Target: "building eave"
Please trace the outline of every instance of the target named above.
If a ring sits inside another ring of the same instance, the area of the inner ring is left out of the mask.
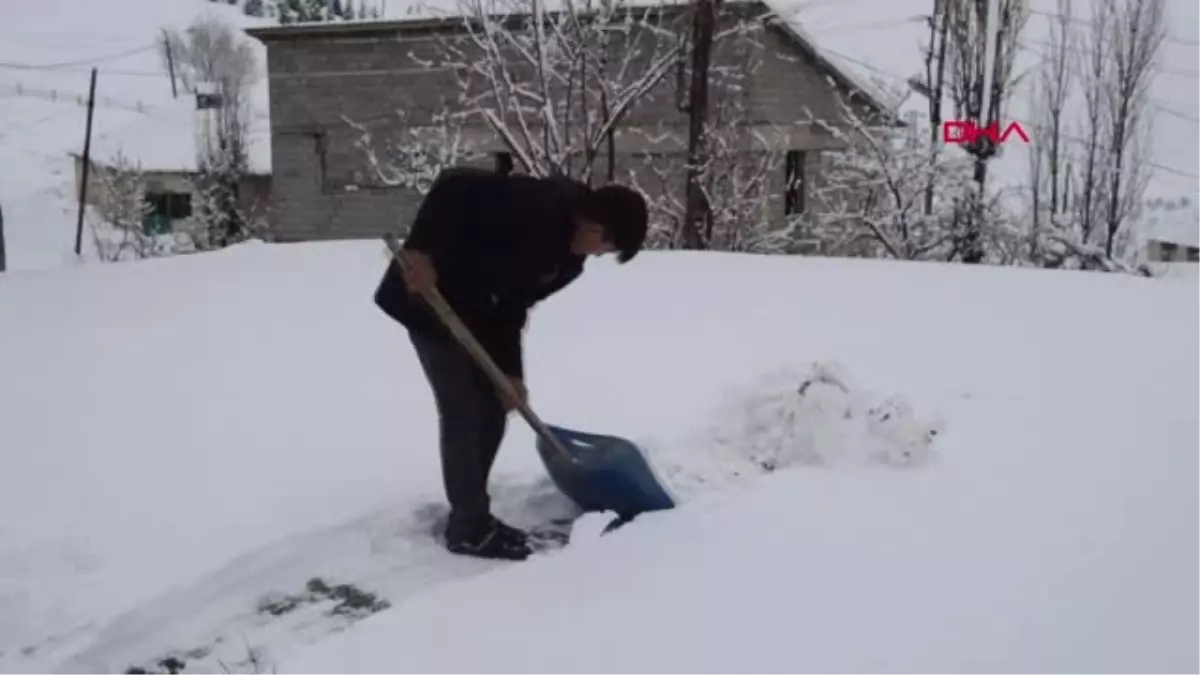
[[[376,37],[393,38],[404,35],[457,33],[464,30],[465,15],[459,14],[448,14],[441,16],[424,16],[389,19],[330,22],[310,22],[247,28],[247,34],[265,43],[311,39],[362,38]],[[739,5],[745,8],[761,8],[760,14],[765,20],[765,24],[777,27],[793,44],[831,77],[840,87],[858,96],[890,123],[899,126],[905,125],[895,114],[894,106],[874,87],[829,59],[813,38],[780,11],[773,0],[733,0],[725,5]],[[643,3],[638,0],[625,0],[630,11],[659,11],[665,13],[676,13],[690,10],[689,4],[680,0],[658,0],[653,4]],[[555,15],[562,10],[547,10],[546,15]],[[497,19],[517,16],[508,14],[491,17]]]

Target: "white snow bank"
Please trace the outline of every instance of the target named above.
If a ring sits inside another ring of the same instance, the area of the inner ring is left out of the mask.
[[[766,474],[798,467],[883,465],[897,467],[920,467],[936,457],[933,442],[942,429],[941,419],[920,419],[902,395],[884,397],[855,383],[840,364],[813,363],[804,368],[782,364],[757,380],[729,392],[720,406],[713,407],[710,422],[679,440],[667,443],[648,438],[640,444],[675,497],[685,500]]]
[[[441,495],[433,404],[405,336],[370,303],[385,255],[377,241],[300,245],[243,245],[215,254],[5,276],[0,293],[0,662],[0,671],[118,671],[180,653],[195,671],[246,670],[247,645],[282,670],[649,670],[1196,669],[1197,288],[1183,283],[1095,274],[716,254],[648,253],[625,266],[593,262],[582,279],[535,311],[525,340],[533,407],[550,423],[645,441],[688,503],[525,566],[462,560],[439,550],[428,537]],[[565,509],[546,486],[530,430],[514,417],[496,469],[497,510],[522,525]],[[312,576],[373,592],[393,607],[323,644],[350,621],[318,602],[279,617],[257,611],[264,599],[299,594]],[[828,386],[793,397],[814,362],[851,382],[850,396]],[[873,409],[901,410],[902,425],[861,424]],[[761,468],[765,458],[780,466],[770,476],[737,476],[729,467]],[[478,635],[478,649],[446,649],[449,634]],[[917,462],[880,461],[907,439]],[[754,423],[794,410],[792,426]]]

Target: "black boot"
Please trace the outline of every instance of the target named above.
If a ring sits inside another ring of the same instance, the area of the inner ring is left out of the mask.
[[[453,553],[484,558],[516,560],[525,560],[532,552],[526,533],[490,516],[482,519],[463,520],[451,518],[445,532],[446,548]]]

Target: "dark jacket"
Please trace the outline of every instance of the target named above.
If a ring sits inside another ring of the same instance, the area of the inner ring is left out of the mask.
[[[500,368],[511,376],[523,377],[522,334],[530,308],[577,278],[583,271],[584,257],[571,253],[570,246],[574,231],[573,204],[587,189],[585,185],[564,179],[542,179],[517,175],[503,176],[489,170],[451,169],[439,175],[421,205],[403,247],[428,253],[438,274],[438,289]],[[435,314],[405,287],[397,261],[391,261],[376,292],[374,301],[385,313],[415,333],[452,339]]]

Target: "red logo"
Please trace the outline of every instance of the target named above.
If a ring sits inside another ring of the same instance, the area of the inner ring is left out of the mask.
[[[998,123],[993,122],[984,127],[977,126],[974,122],[967,120],[952,120],[943,123],[943,142],[961,145],[975,143],[982,135],[995,145],[1001,145],[1008,141],[1011,136],[1015,134],[1026,143],[1030,142],[1029,136],[1018,122],[1011,122],[1001,131]]]

